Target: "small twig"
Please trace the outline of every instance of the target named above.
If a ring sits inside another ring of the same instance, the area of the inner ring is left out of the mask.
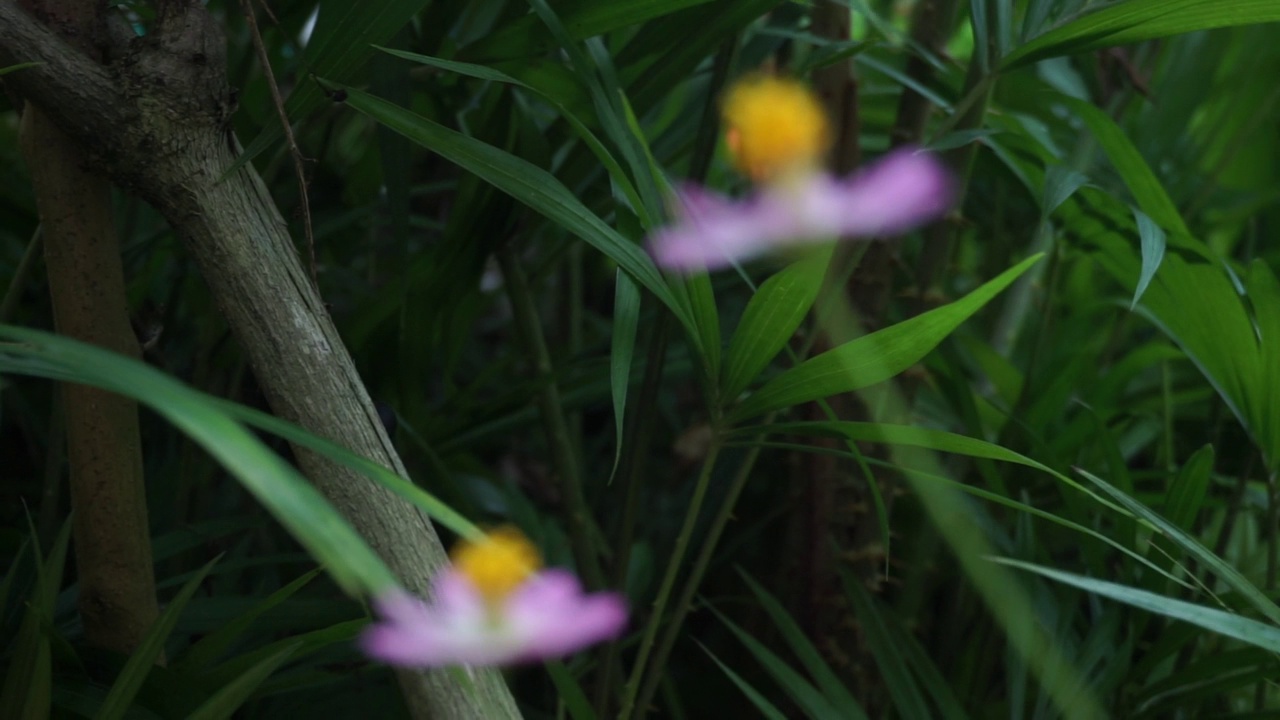
[[[304,160],[295,138],[278,85],[274,77],[269,58],[256,21],[255,13],[248,0],[239,0],[249,28],[258,59],[271,92],[273,103],[278,114],[293,162],[299,188],[304,231],[308,249],[309,273],[314,286],[319,290],[314,240]],[[274,15],[263,3],[267,13],[274,19]]]

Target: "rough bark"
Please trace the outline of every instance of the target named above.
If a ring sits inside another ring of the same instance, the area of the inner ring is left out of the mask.
[[[220,28],[195,0],[176,0],[160,5],[157,20],[146,36],[110,48],[108,65],[100,65],[74,51],[9,0],[0,0],[0,66],[35,61],[42,65],[6,75],[6,84],[47,112],[62,130],[82,142],[92,160],[123,187],[137,193],[165,216],[195,258],[276,413],[404,475],[404,467],[390,443],[350,357],[298,259],[282,218],[251,164],[227,175],[241,149],[226,125],[233,108],[225,78],[225,46]],[[443,549],[427,518],[412,506],[358,474],[306,452],[297,453],[304,471],[412,591],[425,593],[430,575],[446,560]],[[499,673],[476,671],[469,687],[443,672],[402,671],[398,675],[413,715],[423,718],[513,718],[519,715]]]
[[[77,600],[88,644],[128,655],[136,647],[158,616],[146,503],[137,407],[131,399],[91,387],[67,383],[61,386],[79,593]],[[141,354],[129,322],[119,244],[114,232],[109,185],[101,176],[84,168],[79,145],[53,125],[41,111],[31,106],[24,111],[21,136],[23,149],[33,182],[43,227],[45,256],[56,328],[61,334],[135,358]]]
[[[90,387],[68,383],[61,386],[79,594],[77,600],[88,644],[127,655],[135,649],[158,616],[137,408],[131,399]],[[57,128],[40,109],[29,105],[22,114],[21,148],[32,179],[43,230],[43,244],[55,325],[63,335],[136,358],[141,353],[129,322],[123,268],[112,215],[110,185],[106,178],[85,166],[81,145]],[[93,0],[46,0],[37,4],[51,27],[82,51],[94,55],[101,34],[101,4]],[[61,473],[54,473],[47,481],[58,484]]]

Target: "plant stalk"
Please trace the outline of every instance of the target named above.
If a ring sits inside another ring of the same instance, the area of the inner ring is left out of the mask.
[[[127,655],[139,645],[158,616],[137,407],[133,400],[95,388],[68,383],[61,386],[79,591],[78,604],[88,644]],[[55,325],[59,333],[139,360],[141,351],[130,324],[123,264],[113,218],[110,181],[84,164],[85,148],[58,128],[43,110],[28,102],[22,115],[21,146],[33,183],[44,236],[44,251]],[[48,0],[39,6],[54,26],[66,33],[81,52],[95,55],[102,25],[101,5],[93,0]]]
[[[593,542],[594,524],[584,493],[572,437],[557,385],[554,380],[554,370],[537,311],[537,300],[530,287],[515,251],[510,245],[504,245],[496,254],[511,302],[517,335],[532,362],[540,387],[537,401],[564,498],[565,517],[577,566],[588,587],[594,589],[603,588],[603,571]]]
[[[641,682],[646,676],[645,672],[649,656],[653,649],[659,627],[676,581],[682,561],[690,543],[722,444],[718,430],[713,437],[704,460],[680,531],[669,559],[667,569],[654,602],[652,613],[646,626],[624,693],[618,716],[619,720],[643,717],[645,710],[644,704],[636,705]],[[653,675],[659,679],[662,674],[660,665],[655,665]],[[651,678],[650,684],[657,682]]]

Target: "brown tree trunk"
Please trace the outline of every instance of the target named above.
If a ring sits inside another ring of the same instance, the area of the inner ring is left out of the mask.
[[[37,60],[41,66],[5,75],[5,82],[46,112],[62,129],[83,143],[92,157],[120,185],[139,194],[165,216],[192,253],[277,414],[404,475],[406,471],[388,439],[350,357],[300,262],[278,211],[251,164],[229,172],[241,149],[227,128],[231,105],[225,77],[225,48],[221,30],[196,0],[174,0],[160,5],[157,19],[146,36],[111,50],[114,62],[104,67],[73,51],[9,0],[0,0],[0,66]],[[412,592],[425,593],[432,573],[445,562],[445,554],[428,519],[417,509],[361,475],[307,452],[298,452],[303,469],[323,494],[337,507]],[[478,670],[461,682],[443,671],[403,671],[398,674],[412,714],[420,718],[518,718],[514,702],[496,670]]]
[[[125,654],[135,649],[158,615],[150,542],[137,407],[131,399],[84,385],[62,384],[61,391],[66,430],[74,540],[79,589],[78,605],[88,644]],[[66,336],[136,358],[141,354],[129,321],[122,262],[111,209],[111,192],[108,180],[87,167],[81,145],[60,131],[40,109],[28,104],[22,115],[21,147],[31,175],[43,229],[43,242],[56,330]],[[92,0],[45,0],[39,8],[54,27],[84,52],[92,53],[101,4]]]

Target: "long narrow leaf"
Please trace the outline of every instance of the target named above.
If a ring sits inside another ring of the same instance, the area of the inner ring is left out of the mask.
[[[731,339],[724,366],[721,396],[727,402],[732,402],[786,345],[816,300],[831,254],[829,250],[802,259],[775,274],[763,283],[751,298]]]
[[[485,143],[452,130],[386,101],[349,87],[347,102],[351,107],[455,163],[557,223],[605,254],[673,311],[683,324],[692,331],[694,324],[676,303],[654,263],[637,245],[625,239],[590,210],[554,176],[524,160]]]
[[[1008,70],[1055,56],[1084,53],[1089,51],[1207,29],[1280,21],[1280,5],[1272,0],[1130,0],[1108,5],[1040,36],[1004,57],[1001,69]]]
[[[957,301],[847,343],[815,357],[775,378],[730,412],[727,419],[733,422],[801,403],[857,390],[891,378],[922,359],[950,333],[1040,259],[1041,255],[1036,255],[1016,265]]]
[[[1243,597],[1256,610],[1275,624],[1280,625],[1280,607],[1233,566],[1203,546],[1199,541],[1140,502],[1101,479],[1077,467],[1077,472],[1088,479],[1139,518],[1143,519],[1159,530],[1176,545],[1197,560],[1202,567],[1210,571]]]
[[[0,337],[18,341],[12,344],[0,344],[0,372],[13,372],[91,385],[129,396],[153,409],[194,440],[232,473],[329,571],[337,583],[350,592],[376,592],[396,582],[393,574],[356,532],[307,480],[220,409],[221,402],[187,387],[142,362],[52,334],[0,325]]]
[[[125,716],[137,693],[151,671],[179,617],[189,601],[214,565],[219,560],[220,556],[201,567],[170,602],[130,657],[113,684],[95,720],[116,720]]]
[[[1050,579],[1157,614],[1183,621],[1261,648],[1273,653],[1280,653],[1280,628],[1235,614],[1171,598],[1120,584],[1090,578],[1008,558],[992,558],[998,563],[1035,573]]]

